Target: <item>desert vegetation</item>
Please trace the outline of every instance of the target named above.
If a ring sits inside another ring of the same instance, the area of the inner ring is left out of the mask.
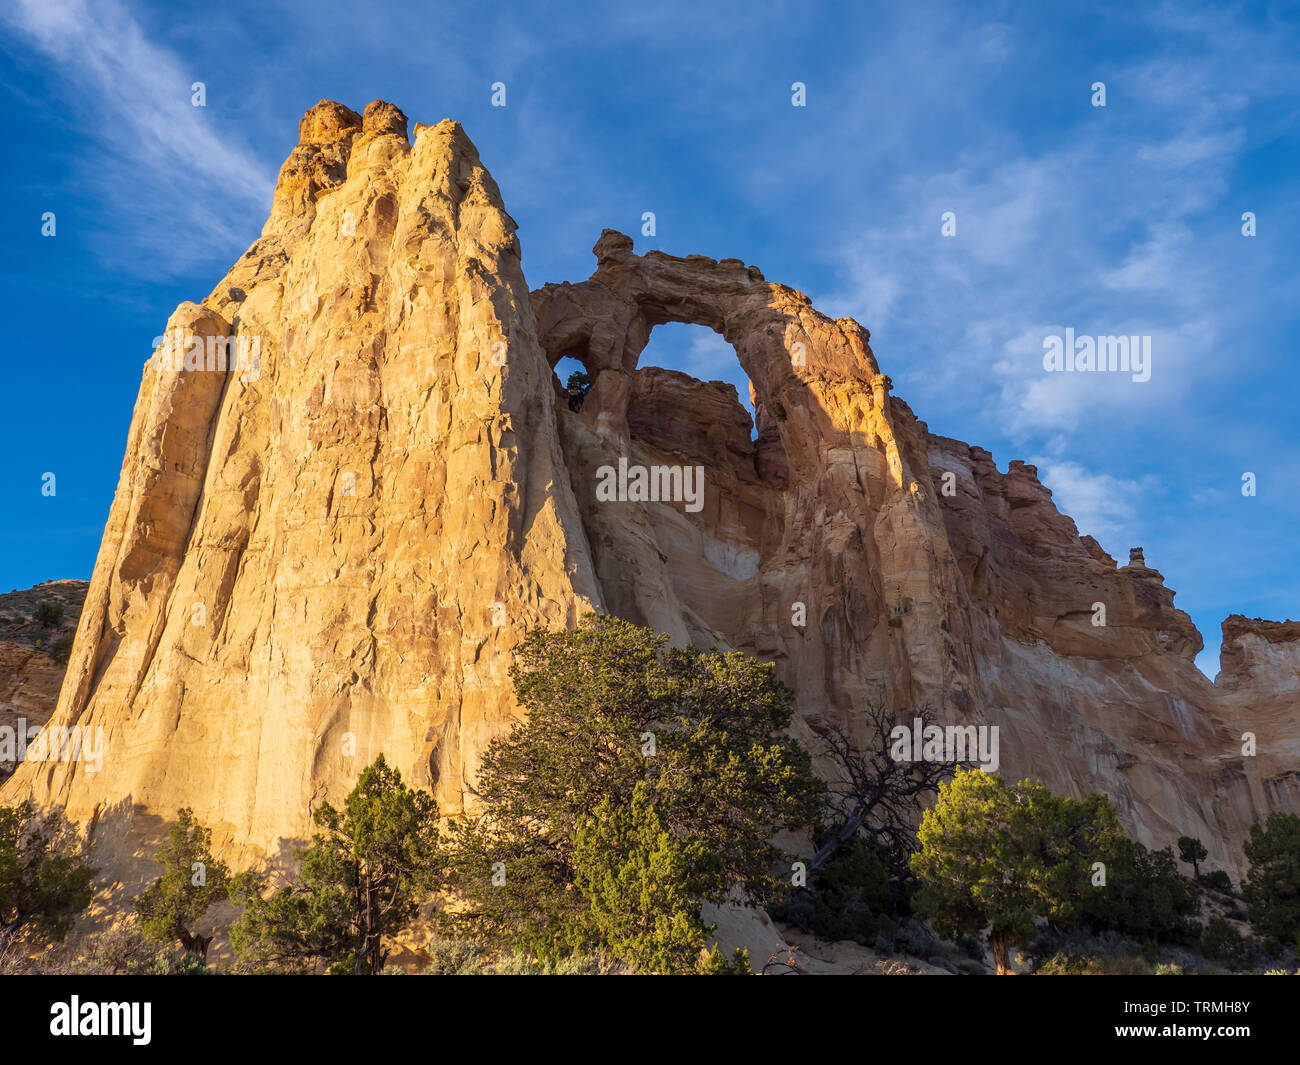
[[[720,950],[704,905],[739,900],[764,908],[793,936],[856,942],[883,956],[874,971],[912,971],[902,954],[951,973],[1290,972],[1300,945],[1300,817],[1276,813],[1254,827],[1244,850],[1251,869],[1239,895],[1223,871],[1200,869],[1208,849],[1190,836],[1154,852],[1127,837],[1107,797],[1061,798],[1033,779],[1016,783],[948,761],[906,763],[890,756],[884,701],[868,709],[868,747],[833,729],[822,737],[827,782],[813,774],[811,754],[788,735],[794,700],[766,665],[746,656],[670,647],[665,636],[608,616],[590,616],[571,631],[532,631],[518,651],[511,678],[528,717],[489,745],[478,779],[481,807],[470,816],[443,818],[430,794],[407,783],[382,755],[364,769],[339,809],[324,801],[311,812],[316,831],[288,874],[234,873],[213,854],[210,832],[183,808],[153,857],[161,872],[141,893],[129,920],[54,951],[92,901],[94,869],[84,842],[58,817],[39,814],[30,804],[0,810],[0,967],[8,971],[199,974],[212,971],[362,974],[421,971],[433,975],[799,972],[798,948],[768,960]],[[208,966],[218,904],[235,907],[224,962]]]

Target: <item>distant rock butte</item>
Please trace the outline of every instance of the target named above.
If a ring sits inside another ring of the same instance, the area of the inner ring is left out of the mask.
[[[261,236],[202,304],[184,303],[171,316],[160,356],[181,336],[260,343],[256,373],[178,370],[170,357],[146,364],[116,492],[54,720],[104,729],[108,753],[98,774],[75,763],[25,763],[0,794],[5,802],[30,795],[93,827],[100,862],[129,887],[149,872],[148,849],[180,807],[191,806],[232,862],[276,861],[309,832],[309,805],[345,795],[362,767],[382,751],[451,813],[469,806],[483,748],[518,715],[507,673],[513,649],[532,625],[571,626],[584,611],[608,611],[707,648],[735,648],[772,661],[798,696],[797,732],[810,746],[827,725],[860,726],[862,707],[879,693],[905,718],[927,703],[941,722],[999,725],[1003,773],[1039,777],[1061,794],[1109,793],[1129,829],[1153,847],[1195,834],[1236,880],[1247,827],[1271,809],[1300,810],[1300,624],[1227,619],[1221,679],[1213,685],[1193,665],[1202,639],[1145,560],[1121,567],[1054,506],[1034,467],[1015,461],[1001,474],[988,451],[930,433],[882,375],[863,326],[820,314],[805,296],[737,260],[634,252],[631,238],[606,229],[591,279],[528,291],[513,222],[466,133],[453,121],[414,128],[393,105],[375,101],[361,114],[324,100],[304,116]],[[731,387],[636,363],[655,326],[671,321],[709,326],[733,345],[752,384],[757,433]],[[705,505],[596,501],[597,470],[622,458],[647,465],[700,464],[705,470]],[[563,355],[580,359],[593,381],[579,412],[570,411],[552,369]],[[1257,735],[1258,757],[1241,756],[1246,731]]]

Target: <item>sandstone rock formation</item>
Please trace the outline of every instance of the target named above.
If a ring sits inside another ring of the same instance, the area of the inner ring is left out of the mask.
[[[58,580],[0,595],[0,782],[11,774],[20,758],[18,736],[21,730],[25,737],[46,724],[54,711],[67,660],[67,645],[75,631],[87,588],[87,582],[75,580]],[[60,619],[43,622],[36,618],[37,608],[42,604],[53,604],[63,612]]]
[[[506,672],[511,647],[532,624],[564,625],[600,597],[558,441],[550,372],[537,345],[512,222],[465,132],[453,121],[422,129],[408,142],[405,117],[389,104],[373,103],[364,115],[324,102],[305,116],[262,235],[202,304],[183,303],[173,315],[157,358],[146,364],[121,475],[59,704],[59,720],[105,731],[108,755],[98,775],[74,763],[26,764],[4,796],[27,792],[94,826],[101,851],[127,866],[180,806],[190,805],[237,862],[259,857],[306,833],[311,802],[340,792],[381,751],[454,810],[475,778],[477,754],[515,711]],[[260,343],[256,370],[176,369],[176,347],[192,338]]]
[[[539,334],[552,363],[565,354],[582,360],[594,382],[577,418],[561,418],[564,441],[608,609],[699,644],[738,648],[775,661],[798,695],[809,746],[828,723],[854,728],[864,703],[880,693],[898,713],[929,704],[941,721],[998,726],[1002,770],[1013,779],[1034,775],[1062,794],[1106,791],[1137,838],[1159,848],[1188,833],[1205,839],[1214,864],[1238,878],[1244,870],[1240,844],[1250,824],[1270,809],[1300,809],[1300,625],[1228,620],[1223,677],[1212,685],[1193,664],[1202,639],[1138,547],[1122,568],[1054,506],[1034,467],[1014,460],[1003,475],[986,450],[933,434],[889,388],[861,326],[819,315],[803,296],[734,261],[633,253],[630,239],[607,230],[595,247],[598,269],[586,283],[547,286],[532,295]],[[745,413],[725,387],[635,365],[652,328],[669,320],[712,327],[732,344],[751,381],[758,435],[752,443],[735,421]],[[704,462],[717,492],[698,516],[661,506],[615,510],[592,500],[593,469],[626,449],[640,462]],[[1243,733],[1254,731],[1260,754],[1243,757]],[[807,624],[792,622],[798,605]]]
[[[799,698],[798,729],[810,746],[829,723],[855,728],[867,701],[882,698],[902,716],[927,703],[942,722],[998,725],[1003,772],[1038,776],[1059,793],[1110,792],[1127,826],[1152,846],[1198,834],[1216,866],[1241,875],[1240,843],[1250,823],[1272,808],[1299,809],[1300,626],[1228,619],[1221,683],[1211,685],[1192,664],[1202,641],[1153,568],[1118,565],[1056,509],[1031,465],[998,471],[988,451],[933,434],[891,390],[860,324],[819,314],[806,297],[738,261],[634,252],[631,238],[606,229],[590,280],[527,291],[514,224],[464,131],[453,121],[414,129],[394,106],[375,101],[361,115],[324,100],[305,115],[262,235],[202,304],[181,304],[143,377],[120,478],[55,721],[105,729],[109,753],[97,775],[74,763],[25,764],[0,796],[58,804],[89,825],[124,884],[141,876],[141,856],[179,806],[191,806],[232,862],[270,860],[307,833],[309,804],[341,795],[380,751],[453,812],[471,803],[479,755],[516,713],[506,672],[512,648],[531,625],[568,625],[585,610],[607,610],[702,646],[740,649],[772,661]],[[668,321],[707,325],[731,343],[751,382],[757,432],[732,387],[636,364],[653,328]],[[704,506],[599,499],[600,469],[623,460],[645,466],[703,466]],[[565,355],[581,360],[594,383],[577,413],[570,410],[551,368]],[[220,353],[243,342],[259,357],[236,372],[193,368],[197,346]],[[1242,732],[1258,734],[1259,757],[1242,757]]]

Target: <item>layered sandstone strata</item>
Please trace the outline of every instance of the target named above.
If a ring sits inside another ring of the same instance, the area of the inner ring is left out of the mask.
[[[158,357],[146,365],[119,482],[55,721],[104,729],[109,750],[98,774],[76,764],[26,764],[2,794],[58,804],[89,825],[124,882],[143,875],[141,855],[180,806],[191,806],[233,862],[273,860],[308,832],[310,804],[345,794],[359,770],[381,751],[452,812],[472,804],[479,756],[517,713],[507,675],[512,649],[531,625],[570,625],[583,611],[607,610],[707,648],[736,648],[772,661],[799,698],[798,733],[812,746],[831,723],[861,732],[863,706],[882,698],[902,717],[927,704],[939,721],[999,727],[1002,771],[1040,777],[1060,793],[1110,792],[1129,828],[1152,846],[1198,834],[1218,866],[1241,875],[1240,843],[1250,824],[1271,808],[1298,809],[1300,638],[1295,625],[1228,619],[1222,681],[1214,686],[1192,664],[1202,642],[1157,572],[1138,559],[1121,568],[1056,508],[1033,467],[1015,462],[1002,474],[987,451],[933,434],[897,396],[857,322],[820,315],[806,297],[738,261],[635,253],[630,237],[605,230],[590,280],[527,291],[514,225],[466,133],[452,121],[406,133],[405,115],[380,101],[357,113],[324,101],[305,115],[262,235],[204,302],[177,308]],[[731,343],[751,382],[755,425],[731,387],[637,364],[653,328],[670,321],[707,325]],[[600,470],[624,460],[649,467],[702,466],[704,505],[599,499]],[[222,351],[229,341],[254,341],[255,370],[190,369],[177,341]],[[593,382],[579,410],[571,411],[551,369],[565,355],[582,360]],[[1242,756],[1245,731],[1257,734],[1259,755]]]

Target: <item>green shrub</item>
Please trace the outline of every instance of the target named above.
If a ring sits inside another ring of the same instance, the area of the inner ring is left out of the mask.
[[[1179,857],[1184,862],[1193,866],[1193,878],[1199,879],[1199,863],[1208,856],[1208,852],[1200,840],[1192,837],[1183,836],[1178,839]]]
[[[1245,855],[1250,864],[1248,875],[1243,887],[1251,923],[1258,932],[1285,943],[1296,942],[1300,935],[1300,817],[1292,814],[1271,813],[1265,821],[1254,825],[1244,846]]]
[[[137,925],[133,923],[99,932],[87,937],[76,957],[69,967],[71,973],[81,975],[201,975],[207,972],[203,959],[196,954],[166,945],[149,936]]]
[[[630,969],[605,955],[575,954],[552,963],[535,959],[518,950],[507,950],[494,955],[480,943],[452,938],[438,937],[426,947],[431,962],[421,971],[422,975],[603,975],[626,974]]]
[[[318,830],[308,847],[296,851],[300,866],[297,882],[266,894],[262,876],[244,872],[229,882],[230,899],[247,907],[229,931],[233,947],[248,965],[305,970],[325,965],[332,974],[378,975],[386,968],[392,941],[416,919],[421,905],[441,883],[442,861],[437,805],[430,793],[406,785],[381,754],[363,771],[340,811],[324,801],[312,815]]]
[[[477,942],[446,937],[437,937],[426,948],[430,958],[429,964],[421,971],[427,975],[483,975],[490,969],[486,949]]]
[[[198,822],[189,808],[182,808],[154,855],[155,862],[162,867],[162,875],[151,884],[135,902],[142,933],[162,943],[175,942],[204,958],[212,937],[190,930],[201,921],[211,906],[225,901],[229,896],[230,878],[228,867],[211,854],[211,832]]]
[[[851,940],[870,946],[880,932],[894,932],[897,923],[890,912],[892,903],[888,869],[874,847],[861,837],[855,837],[832,856],[820,870],[813,874],[807,887],[788,888],[786,896],[768,910],[776,920],[792,925],[826,940]]]
[[[1064,929],[1079,926],[1125,928],[1161,924],[1167,901],[1159,894],[1151,895],[1143,878],[1162,871],[1168,852],[1153,856],[1124,837],[1117,817],[1106,796],[1094,793],[1081,801],[1053,795],[1041,782],[1029,780],[1010,785],[998,774],[958,769],[952,780],[940,785],[937,803],[923,815],[917,836],[922,848],[911,859],[911,867],[921,884],[914,900],[918,914],[931,919],[939,935],[950,936],[990,927],[989,940],[998,974],[1010,973],[1009,948],[1028,944],[1042,920]],[[1107,864],[1109,888],[1096,887],[1092,872],[1099,858]]]
[[[517,650],[510,677],[528,718],[494,740],[483,755],[478,783],[483,813],[451,826],[451,883],[464,906],[441,915],[440,925],[451,934],[554,962],[574,954],[607,952],[639,971],[695,971],[712,934],[700,917],[703,902],[723,903],[738,886],[757,904],[767,903],[782,886],[774,871],[790,861],[771,841],[778,830],[808,828],[818,816],[823,785],[812,773],[810,757],[786,732],[794,707],[793,694],[776,680],[773,667],[738,652],[722,654],[669,646],[669,637],[607,615],[586,615],[573,630],[532,629]]]
[[[1222,870],[1215,870],[1205,873],[1200,882],[1207,888],[1227,894],[1233,894],[1233,885],[1227,873]]]
[[[1051,957],[1034,971],[1039,975],[1147,975],[1152,973],[1152,968],[1146,960],[1140,957],[1113,957],[1086,955],[1064,954]]]
[[[1201,951],[1207,958],[1234,969],[1242,969],[1249,965],[1251,952],[1248,941],[1241,936],[1223,917],[1215,917],[1206,926],[1201,939]]]
[[[1122,836],[1111,837],[1109,851],[1102,858],[1106,865],[1106,885],[1085,893],[1076,919],[1078,925],[1096,933],[1109,930],[1152,944],[1167,942],[1194,943],[1196,930],[1192,918],[1199,907],[1194,890],[1179,871],[1171,850],[1151,851],[1141,844]]]
[[[36,607],[33,614],[33,621],[42,627],[52,629],[61,626],[65,613],[65,607],[61,602],[47,600],[39,603]]]
[[[94,896],[92,883],[96,870],[84,860],[81,841],[73,827],[57,812],[42,813],[29,799],[16,806],[0,806],[0,945],[7,941],[61,941]]]

